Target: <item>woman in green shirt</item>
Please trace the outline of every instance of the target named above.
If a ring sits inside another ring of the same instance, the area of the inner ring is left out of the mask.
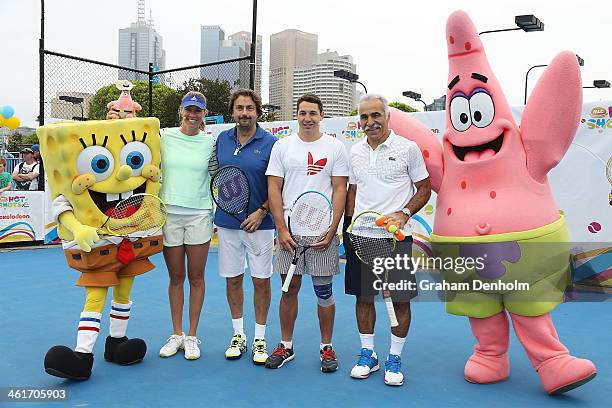
[[[207,167],[214,153],[214,138],[203,131],[206,108],[206,100],[203,94],[196,92],[189,92],[183,97],[180,107],[181,127],[163,130],[161,141],[162,165],[162,184],[160,196],[167,205],[169,216],[163,230],[164,240],[164,248],[163,252],[170,279],[168,290],[173,327],[173,333],[159,352],[161,357],[169,357],[175,354],[181,349],[185,349],[185,358],[192,360],[200,357],[199,342],[196,333],[205,294],[204,273],[212,232],[212,201],[210,195],[210,175]],[[182,320],[184,300],[184,281],[187,274],[189,282],[189,329],[186,337],[182,329]]]

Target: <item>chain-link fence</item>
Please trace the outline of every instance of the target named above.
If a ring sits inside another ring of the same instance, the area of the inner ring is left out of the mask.
[[[229,120],[228,105],[231,92],[236,89],[249,87],[250,71],[249,56],[218,62],[155,72],[138,70],[48,51],[44,51],[44,77],[41,82],[44,92],[42,117],[47,121],[51,119],[70,120],[81,120],[104,119],[108,111],[107,104],[117,99],[120,93],[114,84],[120,79],[128,79],[135,85],[131,92],[133,100],[143,106],[139,116],[153,116],[159,118],[162,127],[173,127],[179,124],[178,109],[181,98],[186,92],[194,90],[201,92],[207,97],[209,116],[221,115]]]

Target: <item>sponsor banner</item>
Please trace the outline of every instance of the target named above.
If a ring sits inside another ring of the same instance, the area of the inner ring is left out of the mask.
[[[8,191],[0,194],[0,243],[36,241],[43,240],[44,204],[45,193],[37,191]]]

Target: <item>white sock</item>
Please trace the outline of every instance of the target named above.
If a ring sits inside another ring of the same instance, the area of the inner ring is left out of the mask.
[[[234,335],[239,334],[243,336],[244,336],[243,319],[244,318],[240,318],[236,319],[232,319],[232,324],[234,331]]]
[[[265,337],[266,325],[261,325],[257,323],[255,323],[255,332],[254,339],[264,339]]]
[[[281,340],[282,345],[283,344],[285,348],[292,349],[292,341],[287,341]]]
[[[330,346],[333,348],[332,343],[320,343],[320,349],[321,351],[325,348],[323,347]]]
[[[392,354],[400,356],[406,339],[404,336],[404,338],[398,337],[392,334],[391,335],[391,341],[390,354]]]
[[[82,312],[79,319],[77,338],[77,344],[75,348],[75,352],[88,353],[92,353],[93,348],[99,334],[101,313],[93,312]]]
[[[125,336],[127,329],[132,304],[131,300],[128,304],[123,304],[117,303],[113,300],[111,304],[110,319],[110,336],[114,338],[121,338]]]
[[[359,333],[360,338],[361,342],[361,348],[365,348],[367,349],[374,350],[374,334],[365,334]]]

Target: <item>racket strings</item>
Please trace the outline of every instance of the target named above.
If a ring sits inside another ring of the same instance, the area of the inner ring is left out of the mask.
[[[211,188],[214,200],[218,207],[230,214],[238,214],[245,210],[248,204],[250,193],[249,184],[245,174],[238,167],[226,167],[219,170],[213,179]]]
[[[351,234],[350,237],[357,256],[365,263],[369,265],[373,265],[375,258],[388,258],[392,257],[394,246],[393,239],[376,238],[366,237]]]
[[[349,233],[349,237],[357,255],[365,264],[372,265],[375,258],[384,258],[391,257],[395,247],[395,242],[393,238],[393,234],[387,231],[385,227],[376,225],[376,220],[379,215],[375,213],[364,213],[354,220]]]
[[[327,200],[322,195],[315,193],[303,195],[293,206],[289,220],[292,233],[295,236],[303,236],[307,246],[317,241],[319,237],[327,232],[331,224],[332,218],[332,210]]]
[[[157,231],[163,226],[167,217],[167,210],[161,201],[156,197],[149,195],[135,195],[122,201],[112,210],[109,218],[105,226],[108,231],[116,235],[127,235],[139,232]]]

